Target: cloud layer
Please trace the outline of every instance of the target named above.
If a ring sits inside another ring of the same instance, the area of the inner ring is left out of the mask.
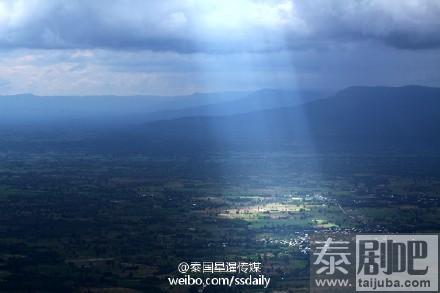
[[[102,48],[120,50],[141,50],[187,52],[216,52],[259,51],[306,48],[343,42],[354,42],[372,39],[398,48],[415,49],[434,48],[440,46],[440,2],[427,0],[332,0],[294,1],[254,0],[178,0],[162,1],[122,0],[109,1],[99,0],[92,1],[84,0],[69,1],[65,0],[46,1],[42,0],[6,0],[0,2],[0,48],[76,48],[87,49]]]
[[[77,94],[181,94],[199,91],[248,90],[268,87],[324,89],[332,90],[356,84],[373,85],[395,85],[416,84],[440,86],[440,1],[432,0],[187,0],[92,0],[0,0],[0,95],[27,92],[44,95]]]

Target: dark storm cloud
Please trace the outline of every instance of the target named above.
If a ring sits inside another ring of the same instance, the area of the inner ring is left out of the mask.
[[[95,1],[78,0],[68,1],[7,0],[0,3],[0,46],[4,48],[24,48],[69,49],[78,48],[87,49],[102,48],[120,50],[143,49],[157,51],[200,52],[268,51],[272,50],[313,48],[334,43],[354,42],[371,39],[399,48],[414,49],[435,48],[440,46],[440,2],[425,0],[399,0],[320,1],[253,1],[249,0],[233,1],[228,0],[220,1],[207,0],[199,1],[141,1],[137,0]]]
[[[430,36],[419,35],[409,34],[405,32],[396,32],[389,35],[385,40],[385,42],[397,48],[406,49],[411,49],[415,50],[420,49],[434,49],[440,47],[440,36],[436,34],[437,35],[428,35]]]
[[[311,39],[332,42],[356,42],[368,40],[374,40],[399,49],[430,49],[440,47],[440,1],[408,0],[385,0],[331,1],[314,0],[316,1],[298,1],[296,7],[305,22],[309,24],[312,35]]]
[[[173,9],[168,5],[157,5],[161,2],[131,1],[58,1],[7,1],[0,3],[0,45],[5,48],[14,48],[19,47],[41,49],[105,48],[118,49],[138,49],[188,51],[193,51],[190,40],[177,35],[176,25],[180,27],[179,19],[174,19]]]
[[[394,85],[417,84],[437,86],[440,79],[439,62],[440,1],[420,0],[228,0],[111,0],[0,0],[0,93],[16,93],[29,92],[43,95],[74,94],[183,94],[197,92],[235,90],[252,90],[262,88],[320,88],[337,89],[355,84],[372,85]]]

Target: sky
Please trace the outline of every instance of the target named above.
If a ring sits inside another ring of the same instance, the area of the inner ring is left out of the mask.
[[[41,95],[75,95],[108,94],[120,95],[151,94],[168,95],[237,90],[254,90],[264,88],[335,90],[354,85],[382,85],[397,86],[411,84],[440,86],[440,1],[434,0],[229,0],[113,0],[0,0],[0,94],[31,93]]]

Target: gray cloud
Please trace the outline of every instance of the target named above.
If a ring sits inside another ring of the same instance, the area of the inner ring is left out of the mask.
[[[317,37],[340,42],[355,42],[365,40],[375,40],[400,49],[428,49],[440,47],[440,5],[440,1],[408,0],[387,0],[329,1],[316,0],[298,2],[297,8],[302,12],[298,13],[303,16],[306,22],[310,24],[314,33]]]
[[[67,0],[0,0],[0,93],[76,94],[182,94],[200,91],[248,90],[273,87],[292,88],[337,89],[355,84],[374,85],[395,85],[416,84],[438,86],[440,78],[439,29],[440,2],[427,0],[310,0],[306,1],[274,0],[175,0],[162,1],[124,0],[105,1]]]
[[[0,2],[0,43],[2,47],[9,48],[21,47],[26,48],[48,49],[97,48],[166,50],[189,51],[189,40],[181,38],[180,32],[183,28],[177,21],[172,19],[174,13],[168,5],[159,5],[154,2],[138,1],[65,1],[61,0],[47,1],[39,1],[35,0],[25,1],[17,0]],[[167,23],[167,18],[176,24]],[[180,26],[175,28],[167,27],[173,25]]]
[[[61,0],[46,1],[42,0],[7,0],[0,3],[0,47],[9,48],[72,49],[76,48],[87,49],[102,48],[118,50],[145,50],[185,52],[256,52],[286,49],[300,49],[330,46],[340,43],[362,41],[371,39],[397,48],[414,49],[436,48],[440,46],[440,2],[425,0],[333,0],[296,1],[282,0],[278,1],[226,0],[222,1],[206,0],[195,1],[183,0],[158,1],[124,0],[107,1],[99,0],[92,1],[82,0],[71,1]]]

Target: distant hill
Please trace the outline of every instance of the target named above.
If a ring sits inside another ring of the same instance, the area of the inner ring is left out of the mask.
[[[98,120],[118,117],[125,118],[129,117],[134,114],[143,114],[159,111],[170,111],[184,108],[231,101],[246,96],[249,92],[225,92],[223,93],[196,93],[191,95],[177,96],[109,96],[105,95],[99,96],[38,96],[27,94],[0,96],[0,122],[17,123],[25,122],[54,121],[78,119]]]
[[[38,123],[68,123],[75,122],[88,124],[93,123],[120,125],[138,123],[149,121],[195,116],[227,115],[288,106],[297,105],[320,97],[318,93],[298,91],[276,90],[269,89],[253,92],[235,92],[199,93],[183,96],[37,96],[28,94],[5,96],[0,96],[0,123],[7,124]]]
[[[178,110],[152,112],[137,118],[147,121],[151,121],[168,119],[173,119],[185,117],[204,116],[217,116],[239,114],[264,110],[301,105],[324,97],[321,93],[312,91],[299,91],[287,90],[265,89],[249,93],[238,99],[230,101],[215,103],[199,106],[183,108]]]
[[[201,150],[264,148],[288,148],[301,147],[340,151],[344,150],[365,149],[397,150],[402,149],[435,150],[440,144],[440,88],[414,86],[405,86],[403,87],[352,87],[341,91],[329,98],[310,102],[300,106],[280,108],[243,114],[218,117],[191,117],[165,121],[155,121],[126,131],[123,135],[108,144],[121,149],[127,147],[141,151],[155,150],[168,151],[183,149],[196,151]],[[121,137],[126,143],[121,143]]]
[[[228,96],[221,103],[200,105],[196,103],[201,100],[219,101],[211,95],[208,99],[196,94],[190,107],[140,115],[131,121],[143,118],[144,123],[132,124],[125,123],[129,119],[114,119],[113,124],[90,131],[88,120],[81,121],[85,128],[72,130],[78,124],[68,123],[57,128],[58,123],[50,123],[42,127],[34,124],[9,127],[1,126],[0,148],[4,150],[21,148],[46,150],[57,149],[104,151],[124,153],[134,152],[160,154],[213,152],[225,150],[244,151],[251,150],[290,151],[295,150],[325,152],[369,152],[373,151],[392,152],[410,152],[419,154],[432,153],[440,154],[440,88],[413,86],[402,87],[350,87],[324,99],[316,99],[312,96],[290,92],[264,91],[249,93],[239,98]],[[188,101],[179,105],[188,105]]]

